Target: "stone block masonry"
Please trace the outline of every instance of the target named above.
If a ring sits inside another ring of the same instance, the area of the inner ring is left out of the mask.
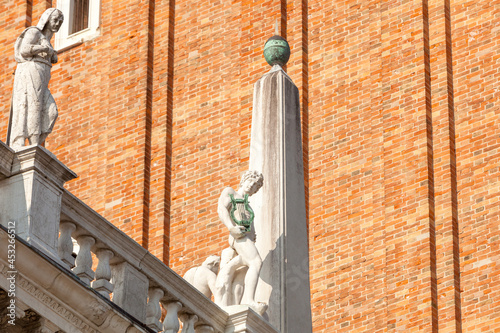
[[[289,41],[293,53],[286,69],[300,93],[309,242],[313,333],[398,331],[491,332],[499,330],[500,296],[498,259],[500,255],[499,164],[499,50],[498,3],[456,0],[390,1],[287,0],[273,1],[101,0],[101,36],[61,53],[52,71],[51,91],[61,112],[46,147],[81,177],[66,184],[67,188],[181,274],[228,245],[215,210],[221,187],[236,187],[240,174],[248,168],[253,84],[269,69],[261,53],[265,41],[274,33],[274,20],[279,19],[279,33]],[[0,4],[0,136],[5,139],[14,68],[13,43],[25,26],[35,24],[49,1],[6,0]]]

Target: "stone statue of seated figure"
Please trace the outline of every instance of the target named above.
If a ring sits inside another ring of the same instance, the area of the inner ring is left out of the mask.
[[[187,281],[191,284],[202,293],[210,299],[215,290],[215,285],[220,262],[220,256],[211,255],[204,261],[202,265],[198,267],[194,267],[190,269],[185,273],[184,278]]]

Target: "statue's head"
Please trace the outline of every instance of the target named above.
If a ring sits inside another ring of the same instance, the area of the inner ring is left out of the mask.
[[[56,8],[48,8],[42,15],[36,27],[42,30],[47,27],[53,32],[57,32],[60,28],[64,19],[63,12]]]
[[[202,266],[204,266],[206,267],[216,274],[217,274],[220,264],[220,257],[215,255],[211,255],[203,262]]]
[[[243,189],[244,192],[250,195],[252,195],[255,193],[262,187],[263,183],[263,175],[259,172],[258,171],[248,170],[242,175],[239,187]]]

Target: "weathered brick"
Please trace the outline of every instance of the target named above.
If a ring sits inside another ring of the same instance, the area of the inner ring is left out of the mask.
[[[277,18],[280,32],[289,41],[293,53],[286,68],[300,91],[309,236],[312,308],[314,333],[341,332],[424,331],[499,331],[500,294],[499,277],[500,240],[499,181],[500,162],[499,93],[499,3],[493,2],[434,0],[416,1],[349,0],[345,1],[307,0],[246,1],[236,2],[177,0],[102,0],[101,36],[61,53],[52,73],[51,89],[61,113],[46,146],[81,177],[69,183],[67,188],[181,274],[227,246],[227,232],[216,216],[217,197],[225,186],[236,187],[248,164],[253,85],[269,68],[262,56],[263,44],[273,33]],[[56,1],[7,0],[0,4],[0,106],[0,134],[5,137],[14,70],[13,43],[25,27],[36,23],[42,12]]]

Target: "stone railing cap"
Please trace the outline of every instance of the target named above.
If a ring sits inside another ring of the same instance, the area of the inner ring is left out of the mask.
[[[27,146],[15,152],[12,168],[11,175],[14,175],[21,172],[32,170],[36,170],[60,186],[64,186],[64,183],[77,177],[77,175],[62,163],[58,160],[56,156],[42,146]]]

